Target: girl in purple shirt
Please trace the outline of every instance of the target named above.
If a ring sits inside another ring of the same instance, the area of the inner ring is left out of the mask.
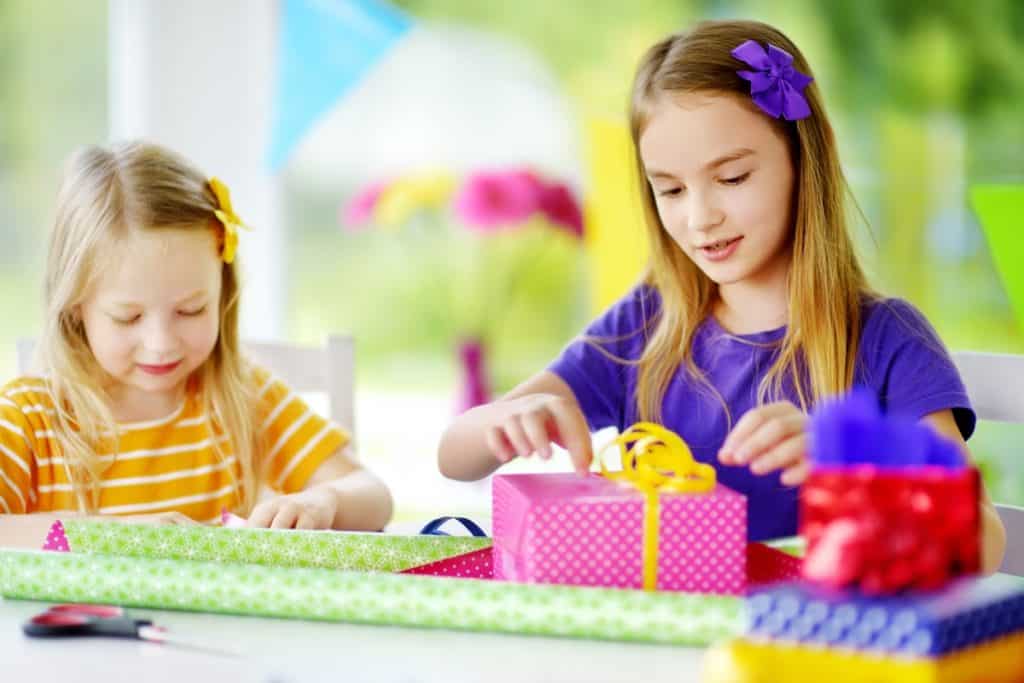
[[[603,314],[548,367],[496,402],[464,413],[446,430],[439,448],[439,467],[447,477],[481,479],[515,456],[550,457],[552,441],[567,448],[576,470],[586,472],[592,459],[590,431],[611,425],[623,429],[640,420],[658,422],[681,435],[700,461],[715,464],[721,482],[748,496],[749,537],[754,540],[796,533],[798,488],[808,474],[807,412],[819,401],[858,386],[871,388],[887,411],[919,418],[965,446],[976,419],[954,364],[932,327],[910,303],[880,297],[869,288],[847,231],[846,189],[832,129],[806,59],[785,35],[766,24],[744,21],[709,21],[655,44],[643,58],[635,78],[630,114],[650,258],[642,283]],[[991,504],[983,503],[984,566],[993,570],[1001,560],[1006,535]]]

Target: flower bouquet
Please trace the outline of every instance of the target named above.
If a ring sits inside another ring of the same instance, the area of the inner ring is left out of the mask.
[[[396,262],[432,269],[443,282],[442,315],[456,344],[462,382],[456,408],[460,412],[491,400],[487,363],[488,347],[500,333],[504,318],[515,303],[516,296],[537,269],[552,266],[544,261],[556,241],[582,242],[584,231],[582,211],[573,190],[563,182],[550,180],[527,168],[473,171],[461,178],[445,172],[418,173],[369,185],[344,206],[341,221],[347,230],[361,230],[371,226],[402,233],[402,255]]]

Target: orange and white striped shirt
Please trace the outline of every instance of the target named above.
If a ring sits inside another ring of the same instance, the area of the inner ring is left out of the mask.
[[[99,511],[104,514],[145,514],[176,510],[202,522],[218,519],[223,508],[235,509],[242,472],[228,437],[213,429],[197,395],[190,392],[174,413],[158,420],[121,424],[117,454],[100,453],[100,461],[108,465],[100,484]],[[52,430],[54,422],[54,403],[45,378],[22,377],[0,389],[0,513],[44,512],[78,508],[65,463]],[[323,461],[350,441],[349,434],[312,411],[305,402],[266,370],[255,366],[252,376],[259,405],[256,428],[267,451],[260,454],[266,484],[275,490],[288,493],[300,490]],[[214,449],[219,444],[222,456]]]

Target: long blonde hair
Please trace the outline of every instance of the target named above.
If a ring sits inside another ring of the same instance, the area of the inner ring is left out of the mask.
[[[788,378],[803,409],[823,398],[851,387],[861,324],[861,302],[870,293],[847,230],[845,199],[849,190],[840,166],[834,137],[816,82],[804,90],[812,115],[797,121],[769,120],[788,142],[794,171],[792,262],[788,278],[788,326],[775,360],[758,387],[758,403],[781,398]],[[734,95],[750,102],[750,84],[735,73],[747,66],[730,55],[732,50],[747,40],[774,44],[793,55],[795,69],[811,76],[811,69],[797,47],[781,32],[766,24],[748,21],[706,21],[685,33],[669,36],[649,49],[638,67],[631,98],[630,124],[651,258],[642,281],[658,291],[662,303],[638,365],[637,403],[640,419],[660,421],[662,400],[673,375],[683,363],[696,378],[708,383],[693,361],[691,344],[699,324],[711,314],[718,287],[683,252],[662,225],[639,151],[639,141],[649,120],[652,103],[663,94],[702,92]]]
[[[89,146],[76,151],[66,164],[49,245],[44,288],[45,321],[38,356],[49,383],[56,410],[54,431],[80,510],[96,513],[99,503],[99,485],[105,470],[98,453],[108,449],[117,454],[117,428],[104,387],[107,377],[90,350],[79,308],[94,286],[103,265],[103,257],[118,240],[134,230],[188,229],[220,230],[214,211],[220,208],[205,176],[179,155],[159,146],[138,141],[105,147]],[[229,435],[242,473],[239,508],[248,511],[254,502],[259,475],[255,452],[254,412],[249,368],[240,351],[238,325],[239,279],[235,263],[222,263],[222,286],[219,304],[219,333],[213,352],[188,382],[197,393],[215,431]],[[219,457],[227,457],[219,439],[214,439]]]

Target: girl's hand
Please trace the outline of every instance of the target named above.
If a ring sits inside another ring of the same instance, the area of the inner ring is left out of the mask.
[[[114,521],[129,524],[148,524],[158,526],[196,526],[200,523],[185,514],[175,511],[168,511],[159,513],[139,515],[122,516],[104,515],[99,519]]]
[[[248,519],[247,527],[259,528],[320,530],[332,528],[341,504],[342,494],[329,486],[318,486],[300,492],[275,497],[256,505]]]
[[[504,463],[515,457],[528,457],[535,453],[545,460],[552,456],[551,442],[568,449],[575,471],[585,474],[589,469],[593,456],[590,432],[584,416],[575,402],[559,395],[546,393],[531,394],[510,400],[510,409],[499,422],[486,429],[485,442],[490,452],[499,462]]]
[[[727,465],[748,465],[754,474],[764,474],[782,469],[781,482],[794,487],[803,483],[809,473],[808,439],[806,431],[808,416],[788,400],[769,404],[750,410],[740,419],[727,437],[719,453],[719,461]]]

